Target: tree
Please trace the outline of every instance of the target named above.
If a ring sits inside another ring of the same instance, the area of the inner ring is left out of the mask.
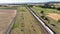
[[[60,10],[60,8],[57,8],[57,10]]]
[[[55,6],[53,6],[53,9],[55,9]]]
[[[28,7],[33,7],[33,5],[28,5]]]

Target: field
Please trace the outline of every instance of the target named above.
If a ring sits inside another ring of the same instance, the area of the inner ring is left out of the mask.
[[[57,21],[60,19],[60,14],[52,13],[47,13],[47,16]]]
[[[12,29],[10,33],[11,34],[44,34],[44,32],[41,27],[38,23],[38,21],[29,13],[25,7],[20,7],[18,8],[17,9],[18,13],[15,24],[14,24]]]
[[[6,31],[11,23],[11,22],[15,16],[16,14],[16,10],[9,10],[5,9],[7,10],[2,9],[1,11],[0,9],[0,34],[5,34]]]
[[[0,11],[2,9],[13,10],[18,8],[16,7],[0,7]]]
[[[60,34],[60,22],[57,21],[58,19],[60,19],[59,15],[60,16],[60,11],[55,9],[49,9],[49,8],[41,8],[41,7],[31,7],[31,8],[41,18],[42,15],[43,17],[48,18],[47,20],[42,18],[44,22],[46,23],[52,30],[56,32],[56,34]],[[43,13],[40,12],[43,11]],[[50,14],[48,14],[49,12]],[[47,16],[47,15],[49,15]],[[52,18],[53,17],[53,18]],[[59,18],[58,17],[59,17]],[[49,19],[49,20],[48,20]]]

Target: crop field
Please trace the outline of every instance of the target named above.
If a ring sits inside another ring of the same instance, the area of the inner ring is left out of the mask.
[[[60,20],[60,11],[55,9],[44,8],[38,7],[31,7],[31,8],[37,15],[38,16],[40,17],[38,18],[42,18],[45,23],[54,31],[57,33],[55,34],[60,34],[60,21],[57,20]]]
[[[57,21],[60,19],[60,14],[52,13],[47,13],[47,16]]]
[[[5,9],[7,10],[2,9],[1,11],[0,9],[0,34],[5,34],[6,31],[11,23],[11,22],[15,16],[16,14],[16,10],[9,10]]]
[[[17,11],[18,14],[16,20],[15,24],[14,24],[12,29],[10,33],[11,34],[44,34],[44,32],[36,19],[29,13],[25,7],[21,7],[17,8],[17,10],[18,12]]]

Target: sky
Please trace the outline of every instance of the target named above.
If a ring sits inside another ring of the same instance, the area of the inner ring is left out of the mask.
[[[30,2],[34,2],[32,3],[36,2],[34,3],[43,2],[55,1],[60,1],[60,0],[0,0],[0,3],[21,3]]]

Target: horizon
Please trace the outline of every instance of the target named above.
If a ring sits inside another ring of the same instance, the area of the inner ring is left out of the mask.
[[[0,4],[3,3],[38,3],[49,2],[60,2],[60,0],[7,0],[3,1],[5,0],[0,0]]]

